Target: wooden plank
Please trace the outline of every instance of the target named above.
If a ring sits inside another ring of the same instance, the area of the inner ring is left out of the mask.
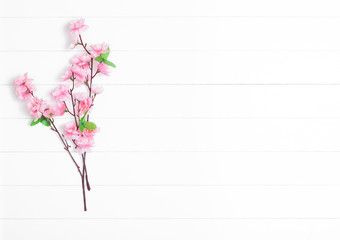
[[[96,137],[96,151],[339,151],[338,137],[340,133],[340,127],[337,119],[169,119],[113,119],[104,119],[95,121],[101,130]],[[0,119],[0,125],[5,127],[1,128],[1,135],[6,137],[0,139],[0,151],[58,151],[62,148],[59,138],[47,127],[40,125],[33,127],[28,126],[30,121],[21,119],[14,120]],[[32,136],[39,136],[35,138],[32,142]]]
[[[338,0],[315,0],[311,1],[303,0],[291,0],[281,1],[259,0],[255,2],[250,0],[232,0],[228,1],[218,0],[201,0],[197,1],[193,0],[176,0],[168,1],[146,0],[142,2],[135,0],[117,0],[113,1],[105,0],[100,0],[100,11],[93,11],[93,2],[88,0],[67,2],[69,1],[49,2],[41,0],[33,0],[29,2],[14,0],[1,3],[1,8],[0,15],[4,17],[45,17],[86,16],[159,16],[163,17],[166,16],[338,16],[339,14],[337,10],[339,6]],[[40,6],[35,8],[31,6]]]
[[[0,187],[1,218],[135,218],[338,218],[340,214],[339,202],[340,198],[340,187],[177,187],[98,187],[92,190],[87,196],[89,209],[87,213],[82,212],[82,193],[80,186],[70,187]]]
[[[182,51],[147,51],[143,52],[138,51],[112,52],[111,60],[118,66],[112,70],[110,77],[97,77],[95,82],[106,85],[113,84],[218,84],[340,84],[339,77],[340,51],[310,51],[306,52],[296,51]],[[0,84],[10,84],[18,75],[28,72],[37,84],[57,84],[70,62],[71,58],[78,54],[72,51],[66,52],[3,52],[0,61],[0,65],[5,69]],[[13,65],[19,58],[20,62]],[[31,60],[34,55],[34,61]]]
[[[331,186],[340,185],[340,177],[338,173],[340,166],[339,153],[311,152],[253,152],[249,153],[233,152],[221,152],[217,153],[207,152],[181,152],[177,153],[165,152],[134,152],[130,153],[100,152],[94,152],[88,155],[87,161],[88,171],[92,188],[107,186],[240,186]],[[29,152],[19,153],[0,153],[0,185],[13,186],[29,185],[44,186],[80,186],[80,179],[75,167],[66,152]]]
[[[340,235],[338,230],[339,220],[291,220],[283,219],[267,220],[263,219],[259,220],[233,220],[224,219],[220,220],[202,219],[195,220],[191,219],[109,219],[80,219],[76,220],[72,219],[48,220],[29,219],[25,220],[5,220],[0,221],[2,228],[0,232],[5,240],[14,240],[19,239],[23,236],[29,239],[42,240],[48,239],[52,240],[67,239],[71,236],[76,236],[82,239],[97,239],[108,240],[113,238],[124,240],[146,239],[153,240],[171,240],[175,239],[182,240],[192,239],[203,240],[222,240],[231,238],[235,240],[253,239],[272,240],[273,236],[277,240],[299,240],[308,238],[310,240],[317,240],[325,238],[329,240],[338,240]],[[63,231],[55,231],[57,225]]]
[[[102,118],[109,119],[135,118],[143,119],[147,118],[164,119],[216,118],[340,118],[340,99],[339,94],[340,86],[265,86],[261,85],[249,86],[211,86],[201,85],[197,86],[185,85],[164,86],[144,85],[131,86],[121,85],[111,86],[105,85],[105,91],[96,98],[92,116],[96,119]],[[0,90],[0,102],[6,103],[6,111],[0,111],[0,118],[30,118],[26,105],[18,100],[15,94],[15,87],[11,85],[1,85]],[[36,94],[53,103],[50,93],[56,86],[38,84]],[[27,123],[22,121],[21,126]]]
[[[317,51],[322,50],[339,50],[340,32],[334,31],[340,24],[340,18],[277,18],[272,18],[153,18],[102,18],[88,19],[87,22],[91,27],[88,34],[84,34],[84,41],[92,44],[104,41],[110,44],[112,51],[135,50],[143,51],[148,50],[206,50],[298,50],[302,51],[311,50]],[[66,51],[71,42],[67,27],[70,19],[40,19],[34,18],[32,19],[0,19],[0,31],[3,35],[8,37],[0,39],[0,51],[30,51],[34,50],[45,51]],[[22,41],[22,36],[25,36],[25,41]]]

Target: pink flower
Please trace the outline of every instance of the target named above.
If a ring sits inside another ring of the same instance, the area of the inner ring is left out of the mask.
[[[99,63],[97,67],[98,71],[103,74],[107,76],[109,76],[110,73],[109,66],[103,63]]]
[[[61,116],[65,113],[66,109],[65,103],[63,102],[57,102],[55,108],[55,115],[57,116]]]
[[[54,96],[56,101],[57,102],[61,101],[65,101],[69,99],[70,96],[69,93],[70,86],[68,85],[61,85],[52,92],[52,96]]]
[[[23,76],[19,77],[18,78],[14,80],[14,84],[17,86],[25,85],[29,86],[33,85],[31,84],[33,80],[34,79],[30,79],[27,77],[28,73],[25,73]]]
[[[65,81],[71,79],[72,75],[73,75],[76,81],[76,86],[78,87],[82,85],[83,84],[85,79],[86,79],[87,73],[86,69],[84,69],[80,67],[77,65],[72,65],[66,72],[62,78],[60,79],[63,81]]]
[[[92,104],[92,98],[89,97],[87,98],[86,99],[82,101],[77,104],[77,108],[79,112],[80,117],[82,115],[91,108]]]
[[[34,88],[36,87],[32,86],[30,88],[25,85],[18,85],[16,89],[16,93],[20,101],[32,99],[30,98],[32,97],[31,92],[32,92],[36,89]]]
[[[47,103],[43,100],[36,97],[34,97],[31,102],[29,102],[27,106],[29,110],[31,115],[34,119],[34,121],[36,121],[41,117],[43,112],[44,112],[47,107]]]
[[[85,54],[81,55],[77,55],[79,56],[75,57],[71,60],[72,64],[76,65],[81,68],[88,69],[89,69],[89,62],[91,61],[91,57],[89,55]]]
[[[74,97],[76,100],[81,101],[85,100],[87,96],[84,92],[76,92],[78,93],[74,93]]]
[[[78,130],[77,129],[75,122],[71,122],[69,123],[68,123],[63,127],[64,131],[64,135],[65,139],[69,140],[78,139],[80,136],[80,134]]]
[[[98,94],[102,93],[104,90],[105,89],[101,86],[97,85],[92,85],[92,87],[91,88],[93,93]]]
[[[83,153],[87,151],[89,151],[92,149],[90,148],[94,146],[94,140],[92,136],[91,137],[87,137],[83,135],[76,140],[76,151]]]
[[[97,128],[93,130],[84,129],[83,134],[82,132],[83,136],[88,137],[94,137],[95,135],[99,130],[99,128]]]
[[[47,118],[54,118],[52,117],[56,116],[56,112],[54,106],[47,106],[47,107],[43,113],[43,117],[44,116]]]
[[[71,70],[67,70],[65,74],[62,76],[61,81],[65,81],[70,79],[72,75],[72,74]]]
[[[81,68],[76,65],[73,65],[70,69],[70,70],[74,75],[76,81],[76,85],[77,87],[81,86],[84,82],[86,78],[87,75],[87,71],[85,69]]]
[[[105,43],[100,44],[92,45],[90,46],[92,50],[91,51],[91,55],[94,57],[96,57],[103,53],[109,52],[108,51],[108,49],[109,45]]]
[[[72,31],[70,31],[72,35],[76,35],[76,36],[80,34],[82,33],[80,32],[83,32],[88,29],[88,26],[84,24],[85,19],[78,19],[80,20],[76,20],[70,23],[69,26],[71,30]]]
[[[73,49],[79,44],[80,40],[79,42],[79,37],[78,36],[74,38],[73,38],[72,42],[69,47],[71,49]]]
[[[29,79],[27,76],[27,73],[24,74],[24,75],[14,80],[14,84],[17,86],[16,91],[17,97],[18,95],[19,100],[24,101],[22,100],[27,100],[31,99],[32,95],[31,94],[35,89],[35,88],[32,83],[33,79]]]

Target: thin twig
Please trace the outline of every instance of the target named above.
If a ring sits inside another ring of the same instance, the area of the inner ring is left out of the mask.
[[[79,166],[75,160],[72,154],[69,149],[70,147],[70,146],[67,141],[60,133],[56,126],[55,127],[54,121],[55,120],[51,119],[51,129],[57,133],[60,139],[64,145],[64,148],[68,153],[74,163],[75,164],[80,175],[82,178],[82,174]]]
[[[69,109],[65,101],[63,101],[64,104],[68,113],[70,113],[73,117],[74,115]]]
[[[84,45],[81,35],[79,33],[79,36],[80,42],[86,52],[90,55],[92,54],[87,50],[86,45]]]

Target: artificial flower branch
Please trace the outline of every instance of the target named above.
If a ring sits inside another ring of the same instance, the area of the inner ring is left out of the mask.
[[[113,63],[108,60],[110,49],[107,43],[91,45],[89,50],[83,41],[81,33],[87,30],[88,26],[84,24],[84,20],[80,19],[69,24],[70,29],[73,40],[71,46],[72,49],[80,44],[86,53],[74,57],[71,61],[71,65],[63,77],[62,81],[68,81],[72,84],[62,84],[51,92],[55,100],[55,104],[50,104],[46,101],[35,96],[34,92],[36,88],[32,83],[33,80],[27,77],[27,73],[13,81],[16,86],[16,94],[21,101],[28,101],[27,105],[30,113],[33,119],[30,126],[34,126],[40,123],[48,127],[57,134],[63,145],[65,150],[68,154],[75,165],[81,178],[84,211],[87,211],[86,198],[86,190],[91,191],[86,163],[87,154],[94,145],[94,137],[98,130],[96,124],[89,121],[91,112],[94,105],[93,103],[97,95],[103,92],[103,87],[93,84],[93,79],[99,74],[109,76],[109,67],[116,67]],[[55,123],[55,117],[64,115],[66,113],[70,114],[72,121],[63,126],[63,132],[59,131]],[[78,164],[71,151],[72,147],[68,142],[69,139],[74,145],[74,150],[80,154],[82,167]],[[80,89],[84,85],[88,93],[76,90]]]

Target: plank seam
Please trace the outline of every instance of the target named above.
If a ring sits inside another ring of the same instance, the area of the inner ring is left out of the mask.
[[[340,217],[326,218],[312,218],[314,217],[306,218],[301,217],[299,218],[290,217],[280,218],[258,218],[255,217],[251,218],[221,218],[223,217],[217,218],[199,218],[201,217],[192,218],[168,217],[170,218],[164,217],[154,218],[132,217],[126,218],[122,217],[108,218],[102,217],[104,218],[92,218],[88,217],[80,218],[75,218],[69,217],[71,218],[0,218],[0,220],[53,220],[340,220]]]
[[[155,187],[159,188],[166,187],[202,187],[206,188],[213,187],[236,187],[234,188],[241,187],[284,187],[312,187],[310,188],[317,187],[327,187],[336,188],[340,187],[340,184],[103,184],[93,185],[93,184],[90,186],[97,187],[139,187],[144,188],[142,187],[150,188]],[[18,185],[20,184],[14,185],[7,185],[3,184],[5,185],[0,185],[0,187],[56,187],[79,187],[80,185],[73,184],[43,185]]]

